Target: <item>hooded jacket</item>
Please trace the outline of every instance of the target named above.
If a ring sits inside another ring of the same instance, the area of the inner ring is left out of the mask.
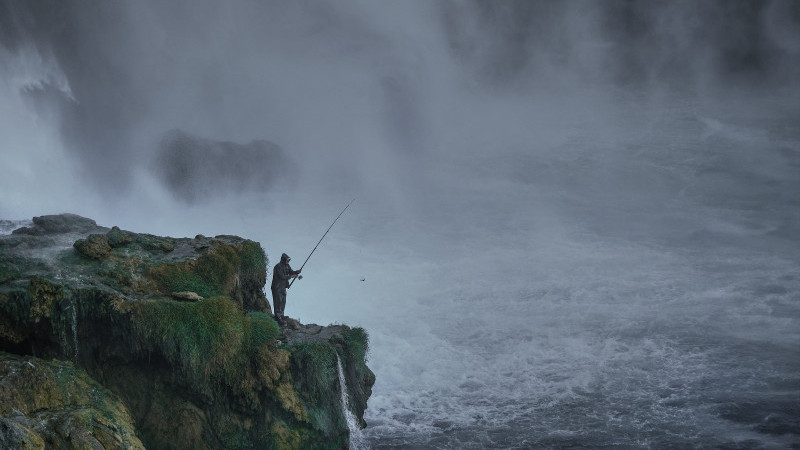
[[[271,288],[284,289],[288,288],[290,276],[296,273],[289,264],[290,258],[283,252],[280,262],[274,266]]]

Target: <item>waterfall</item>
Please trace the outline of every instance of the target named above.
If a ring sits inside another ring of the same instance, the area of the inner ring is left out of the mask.
[[[337,352],[337,363],[341,397],[341,404],[343,412],[349,431],[349,446],[350,450],[359,450],[368,448],[358,420],[349,408],[349,397],[340,358]]]
[[[77,304],[74,300],[71,305],[71,327],[73,339],[74,362],[77,366],[78,360],[78,347],[77,324]]]

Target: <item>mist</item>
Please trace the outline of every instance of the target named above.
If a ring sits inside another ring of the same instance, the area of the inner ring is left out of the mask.
[[[749,445],[776,449],[798,443],[800,310],[800,5],[791,1],[478,1],[116,2],[0,1],[0,220],[71,211],[94,219],[101,225],[171,236],[236,234],[261,242],[273,264],[282,251],[301,262],[338,212],[352,197],[357,199],[304,270],[305,280],[290,290],[286,313],[305,322],[363,325],[371,335],[370,366],[378,376],[367,414],[369,444],[376,448],[519,448],[557,446]],[[175,132],[200,152],[173,153]]]

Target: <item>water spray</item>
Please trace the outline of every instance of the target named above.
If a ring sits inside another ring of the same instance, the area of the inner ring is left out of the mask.
[[[355,200],[355,198],[348,203],[335,219],[330,226],[317,243],[308,256],[297,272],[301,271],[319,245],[334,225],[342,215],[349,207]],[[293,278],[288,287],[289,289],[293,283],[297,278]],[[298,277],[299,278],[303,277]]]

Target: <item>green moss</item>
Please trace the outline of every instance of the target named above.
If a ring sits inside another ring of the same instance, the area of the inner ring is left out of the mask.
[[[204,278],[198,274],[193,272],[193,267],[187,263],[175,264],[167,264],[148,268],[147,275],[159,286],[162,293],[166,295],[172,292],[179,292],[188,291],[195,292],[205,298],[223,295],[225,293],[222,287]]]
[[[218,389],[227,390],[243,408],[257,410],[260,406],[259,392],[265,389],[274,389],[275,383],[280,377],[279,359],[268,344],[276,339],[280,328],[270,316],[256,312],[244,314],[229,297],[220,296],[193,303],[181,302],[170,300],[146,300],[132,304],[132,347],[140,351],[161,354],[198,392],[211,393]]]
[[[312,427],[327,436],[334,436],[344,425],[338,411],[338,373],[336,363],[336,353],[333,347],[325,342],[301,342],[291,347],[291,365],[295,391],[300,392],[307,411]]]
[[[30,284],[27,293],[30,299],[29,308],[29,318],[33,323],[37,323],[43,318],[51,318],[55,304],[64,297],[64,293],[63,288],[48,281],[34,276],[30,281]]]
[[[16,266],[10,263],[0,261],[0,284],[3,284],[9,281],[16,279],[20,273]]]
[[[132,239],[130,235],[126,232],[115,226],[106,234],[109,244],[112,248],[116,248],[125,246],[131,243]]]
[[[280,329],[278,325],[270,315],[260,312],[248,312],[244,319],[244,332],[245,342],[248,348],[253,352],[263,345],[276,339],[280,333]]]
[[[226,433],[222,432],[220,438],[225,449],[236,450],[254,449],[257,448],[253,443],[248,432],[240,430],[236,430]]]
[[[266,272],[267,266],[267,261],[266,256],[262,248],[257,242],[248,241],[241,244],[241,248],[240,250],[242,270],[245,271],[257,271]]]
[[[74,242],[73,247],[81,254],[86,257],[100,260],[105,258],[111,254],[112,249],[109,244],[109,240],[106,235],[98,234],[91,234],[85,239],[79,239]]]
[[[368,334],[365,329],[358,327],[354,328],[348,329],[342,332],[343,348],[346,357],[351,358],[357,361],[366,361],[367,355],[369,349],[368,342]]]
[[[183,374],[196,383],[206,384],[212,374],[225,371],[226,366],[235,362],[235,358],[242,348],[243,328],[243,314],[228,297],[214,297],[195,303],[180,302],[169,300],[148,300],[139,303],[133,315],[133,329],[140,348],[159,352],[171,363],[182,370]]]
[[[227,293],[229,287],[228,284],[232,282],[235,271],[241,264],[239,256],[233,247],[227,245],[215,244],[204,256],[197,260],[197,263],[194,269],[194,273],[203,279]]]
[[[140,234],[132,241],[144,249],[152,252],[163,253],[168,253],[174,251],[175,240],[171,238],[161,237],[148,234]]]
[[[89,377],[87,373],[69,364],[55,360],[50,361],[29,357],[24,357],[0,352],[0,376],[3,380],[4,396],[0,396],[0,415],[10,420],[0,424],[0,441],[8,445],[2,448],[45,448],[25,446],[26,442],[42,441],[47,443],[46,448],[97,448],[87,437],[91,436],[104,444],[103,448],[116,448],[139,449],[144,448],[135,434],[133,422],[125,405],[111,392]],[[9,442],[8,435],[3,436],[2,427],[15,423],[24,424],[25,428],[16,427]]]
[[[167,295],[172,292],[192,291],[204,297],[231,295],[242,281],[240,274],[248,275],[244,279],[258,279],[262,287],[266,270],[266,257],[258,242],[247,241],[240,244],[230,245],[219,242],[215,242],[207,252],[198,259],[175,264],[169,263],[149,267],[146,271],[147,277],[154,281],[162,295]],[[260,277],[252,277],[253,273],[261,275]]]
[[[66,251],[60,253],[57,257],[58,260],[63,266],[68,267],[77,272],[81,272],[92,273],[102,266],[101,261],[94,259],[82,257],[78,251]]]

